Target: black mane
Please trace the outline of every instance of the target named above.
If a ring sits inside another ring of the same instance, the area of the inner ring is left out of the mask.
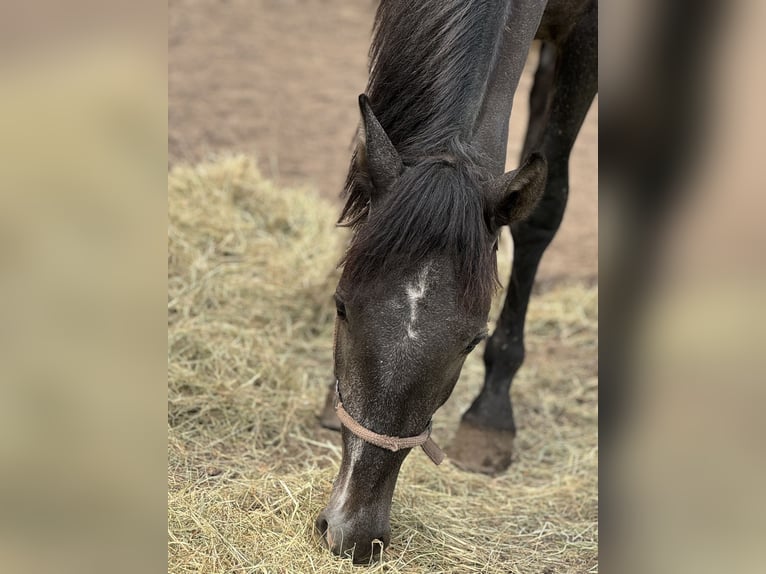
[[[433,155],[443,150],[449,140],[469,138],[480,108],[491,70],[499,53],[508,2],[504,0],[382,0],[376,14],[373,39],[370,51],[370,75],[366,92],[374,112],[392,142],[406,162],[412,156]]]
[[[355,149],[344,190],[346,201],[339,223],[353,228],[354,235],[344,261],[347,271],[358,278],[369,278],[394,265],[413,265],[433,251],[448,252],[454,256],[468,298],[479,296],[496,286],[496,264],[480,192],[482,159],[470,145],[470,139],[483,99],[491,69],[497,59],[509,2],[501,0],[382,0],[377,11],[370,54],[370,75],[366,93],[374,113],[408,168],[381,211],[369,212],[369,178],[359,170]]]

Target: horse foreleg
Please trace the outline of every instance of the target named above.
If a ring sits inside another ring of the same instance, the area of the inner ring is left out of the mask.
[[[531,109],[537,112],[531,117],[525,149],[525,154],[541,146],[548,161],[548,177],[544,194],[537,208],[527,220],[514,224],[511,229],[514,241],[514,255],[511,275],[505,302],[494,332],[488,341],[484,352],[485,380],[481,392],[463,416],[449,454],[454,463],[467,470],[492,474],[503,471],[510,465],[516,431],[510,394],[512,380],[524,360],[524,325],[529,299],[540,260],[558,230],[566,207],[569,183],[568,168],[569,155],[583,121],[597,90],[596,10],[584,16],[561,47],[556,63],[550,105],[541,107],[539,98],[547,98],[550,92],[533,88]],[[542,66],[548,65],[542,57],[535,81],[536,88],[550,79],[551,70]],[[538,125],[541,121],[545,123],[541,142],[537,142]]]

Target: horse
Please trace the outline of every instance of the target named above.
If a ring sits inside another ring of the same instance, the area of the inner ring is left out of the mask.
[[[495,474],[509,467],[516,432],[509,386],[524,359],[524,319],[538,264],[562,220],[568,196],[568,161],[571,149],[597,91],[597,0],[385,0],[379,4],[374,21],[368,85],[359,99],[361,120],[344,190],[345,202],[338,223],[352,230],[335,295],[334,375],[320,420],[323,425],[342,430],[342,462],[327,505],[314,524],[333,554],[351,556],[356,563],[378,558],[390,541],[390,507],[400,467],[411,449],[420,445],[437,464],[445,456],[430,436],[431,418],[452,393],[467,355],[485,339],[484,361],[486,368],[483,388],[461,419],[449,453],[451,461],[464,470]],[[505,158],[512,101],[533,39],[543,40],[530,100],[530,116],[519,168],[505,173]],[[512,270],[503,309],[491,337],[486,329],[492,296],[498,286],[496,248],[501,227],[509,226],[515,243]]]

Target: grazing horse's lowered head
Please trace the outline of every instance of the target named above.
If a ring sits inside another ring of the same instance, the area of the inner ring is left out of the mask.
[[[340,218],[354,229],[335,296],[337,308],[335,351],[335,376],[344,411],[356,425],[344,424],[342,464],[328,504],[315,523],[335,554],[353,553],[355,562],[365,561],[378,554],[390,539],[389,515],[395,484],[402,463],[411,449],[384,448],[360,437],[359,428],[388,437],[416,437],[429,429],[432,416],[451,394],[467,355],[486,335],[491,298],[497,284],[495,248],[500,228],[530,213],[545,186],[546,162],[535,153],[517,170],[492,178],[469,148],[456,140],[445,146],[443,153],[418,157],[400,157],[363,94],[359,99],[362,118],[355,168],[355,191]]]

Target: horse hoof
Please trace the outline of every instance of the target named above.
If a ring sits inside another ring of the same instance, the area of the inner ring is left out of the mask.
[[[458,468],[467,471],[491,475],[495,475],[504,471],[510,466],[512,460],[514,433],[510,431],[478,426],[462,420],[453,441],[447,451],[450,459]]]
[[[341,424],[334,409],[334,394],[327,397],[322,411],[319,416],[319,422],[322,427],[332,430],[339,431],[341,430]]]

